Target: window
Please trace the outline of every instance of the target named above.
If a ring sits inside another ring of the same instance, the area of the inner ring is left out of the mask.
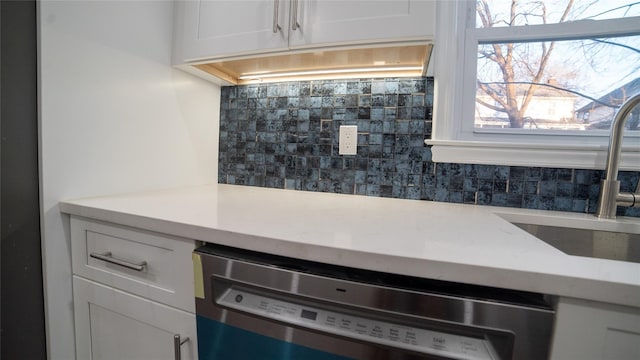
[[[435,112],[434,137],[431,141],[435,161],[443,161],[516,165],[592,168],[603,168],[610,125],[616,110],[627,98],[640,91],[640,2],[627,0],[561,0],[545,1],[523,0],[478,0],[472,1],[438,2],[437,19],[457,19],[457,21],[439,21],[435,49],[436,108]],[[622,168],[640,170],[640,130],[638,108],[627,122],[623,151]]]

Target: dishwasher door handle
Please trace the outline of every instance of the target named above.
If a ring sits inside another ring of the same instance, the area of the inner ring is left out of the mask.
[[[137,263],[133,263],[120,259],[113,257],[112,253],[109,250],[108,252],[102,253],[91,252],[90,257],[121,266],[134,270],[139,271],[143,271],[146,266],[148,262],[144,261]]]

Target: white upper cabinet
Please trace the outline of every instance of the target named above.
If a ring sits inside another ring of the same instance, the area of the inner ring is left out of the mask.
[[[433,15],[435,10],[435,1],[429,0],[348,0],[292,0],[291,25],[289,44],[290,48],[330,45],[342,45],[396,41],[418,40],[432,38],[434,31]]]
[[[435,0],[253,0],[249,1],[215,0],[195,1],[178,1],[176,11],[176,29],[174,62],[177,64],[265,53],[275,53],[293,49],[418,40],[428,40],[433,39]]]
[[[175,39],[182,48],[182,57],[175,60],[179,62],[187,62],[202,59],[284,50],[288,49],[289,3],[285,0],[245,0],[241,1],[221,0],[203,0],[201,1],[178,1],[178,15],[176,19],[176,25],[182,32],[182,36]]]

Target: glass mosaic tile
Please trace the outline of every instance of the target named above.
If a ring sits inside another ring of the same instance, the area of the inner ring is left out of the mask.
[[[510,207],[594,213],[603,171],[597,170],[543,168],[535,167],[431,163],[431,149],[423,144],[424,139],[430,138],[432,129],[433,78],[396,79],[372,79],[307,81],[225,87],[221,89],[219,162],[218,183],[224,183],[305,191],[311,191]],[[339,156],[338,151],[338,133],[340,125],[358,125],[358,147],[356,156]],[[619,176],[622,191],[633,191],[640,177],[640,172],[622,171]],[[628,208],[620,207],[617,214],[640,217],[640,207]]]

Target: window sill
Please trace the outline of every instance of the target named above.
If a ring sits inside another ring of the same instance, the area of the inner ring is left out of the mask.
[[[593,145],[577,146],[559,146],[540,144],[502,143],[498,144],[494,143],[469,141],[436,140],[428,139],[424,143],[431,146],[433,162],[448,163],[477,164],[559,168],[582,169],[604,169],[606,165],[607,147]],[[631,171],[640,171],[640,146],[625,146],[621,155],[620,170]]]

